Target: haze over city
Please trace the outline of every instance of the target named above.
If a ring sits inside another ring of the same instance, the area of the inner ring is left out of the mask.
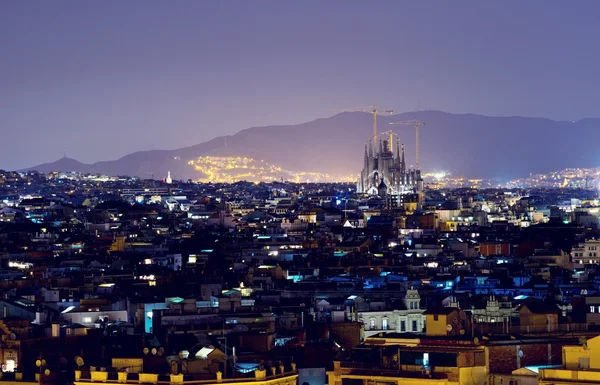
[[[593,39],[600,34],[596,18],[600,5],[593,1],[580,1],[567,5],[560,1],[457,2],[333,1],[282,2],[278,1],[190,2],[137,1],[83,2],[71,1],[33,2],[0,2],[0,46],[3,50],[0,71],[0,128],[7,143],[0,154],[0,169],[21,169],[67,156],[88,163],[117,158],[137,150],[176,149],[255,126],[296,124],[334,115],[336,110],[374,104],[400,112],[428,110],[496,116],[527,116],[571,121],[600,115],[597,102],[599,50]]]
[[[600,384],[600,71],[600,1],[221,0],[0,0],[0,385],[83,385],[116,384],[206,385],[560,385]]]

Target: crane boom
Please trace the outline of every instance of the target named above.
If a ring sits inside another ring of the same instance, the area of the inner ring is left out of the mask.
[[[389,141],[388,141],[390,153],[391,151],[393,154],[393,135],[397,135],[391,130],[387,130],[389,131],[383,132],[382,131],[381,135],[389,135]]]
[[[393,110],[380,110],[374,105],[367,107],[362,107],[350,109],[346,109],[338,110],[340,112],[365,112],[373,114],[373,144],[375,152],[377,152],[377,113],[389,114],[393,114]]]
[[[427,125],[425,124],[427,123],[414,119],[416,120],[412,120],[400,122],[390,122],[390,124],[401,125],[414,125],[415,127],[416,142],[415,155],[415,166],[418,171],[419,169],[419,126]]]
[[[373,115],[373,135],[374,143],[378,142],[377,141],[377,127],[376,123],[377,119],[377,113],[386,113],[393,114],[393,110],[377,110],[376,106],[374,104],[373,107],[371,111],[370,111]]]

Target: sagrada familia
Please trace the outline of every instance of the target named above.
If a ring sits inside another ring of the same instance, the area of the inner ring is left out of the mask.
[[[420,170],[416,169],[408,169],[405,158],[404,145],[400,146],[399,140],[397,140],[396,149],[396,154],[394,154],[393,147],[393,141],[391,136],[389,140],[385,139],[379,142],[379,149],[372,145],[372,141],[365,145],[364,160],[364,165],[357,186],[357,192],[384,197],[390,195],[398,195],[412,193],[417,193],[421,195],[423,191],[423,183]]]

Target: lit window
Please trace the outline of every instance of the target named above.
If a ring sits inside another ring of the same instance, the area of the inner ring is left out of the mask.
[[[374,329],[375,327],[375,320],[376,319],[372,318],[370,320],[369,327],[370,325],[370,329]]]
[[[6,372],[14,372],[15,368],[15,361],[13,360],[7,360],[5,365],[4,366],[3,371]]]
[[[82,317],[82,322],[85,323],[90,323],[92,322],[92,318],[90,317]]]
[[[590,313],[595,313],[595,306],[590,306]]]
[[[388,319],[386,318],[385,317],[382,321],[382,330],[388,330]]]

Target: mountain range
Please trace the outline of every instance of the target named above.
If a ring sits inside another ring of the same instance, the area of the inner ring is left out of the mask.
[[[492,117],[473,114],[454,114],[437,111],[420,111],[391,115],[378,115],[378,131],[383,132],[392,129],[406,145],[407,162],[414,165],[415,133],[414,125],[389,125],[389,123],[417,119],[427,123],[420,128],[420,162],[422,171],[446,170],[457,176],[507,179],[572,167],[594,167],[600,165],[600,157],[597,147],[600,142],[600,118],[589,118],[576,121],[557,121],[541,118],[519,117]],[[188,147],[172,150],[156,150],[135,152],[118,159],[86,164],[67,158],[27,168],[41,172],[74,171],[85,173],[164,178],[170,170],[174,179],[199,179],[205,176],[187,162],[202,156],[222,157],[226,156],[245,157],[263,160],[287,170],[309,172],[318,172],[340,175],[358,174],[362,167],[365,142],[372,136],[372,114],[360,112],[347,112],[301,124],[247,128],[233,135],[217,137],[209,141]]]

